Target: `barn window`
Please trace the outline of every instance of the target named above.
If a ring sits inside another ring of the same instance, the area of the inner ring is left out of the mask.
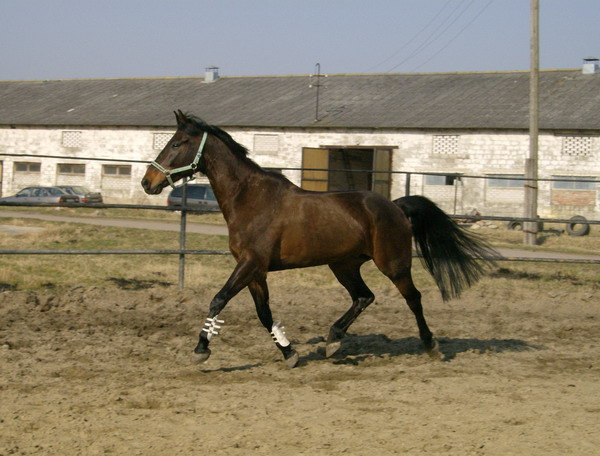
[[[450,186],[454,185],[455,181],[460,180],[460,176],[454,175],[425,175],[425,185],[440,186]]]
[[[273,134],[255,134],[254,137],[253,151],[258,154],[271,155],[276,155],[279,151],[279,135]]]
[[[15,162],[14,165],[14,171],[18,173],[40,173],[41,168],[41,164],[38,162]]]
[[[84,175],[85,173],[85,164],[58,164],[58,174],[67,174],[71,175],[75,174],[80,175]]]
[[[494,174],[488,176],[488,186],[492,188],[519,188],[524,187],[524,175],[516,174]]]
[[[153,136],[153,149],[158,150],[163,150],[166,145],[173,135],[173,133],[154,133]]]
[[[570,190],[596,190],[596,181],[594,177],[561,176],[553,176],[553,178],[560,179],[562,180],[553,181],[552,186],[553,189]]]
[[[109,176],[131,176],[131,165],[103,165],[103,174]]]
[[[584,157],[591,156],[592,154],[593,138],[590,136],[564,136],[562,143],[562,154],[567,156]]]
[[[82,145],[82,131],[62,131],[62,146],[68,148],[80,148]]]
[[[460,135],[434,135],[433,140],[432,153],[436,155],[457,155],[459,152],[459,143]]]

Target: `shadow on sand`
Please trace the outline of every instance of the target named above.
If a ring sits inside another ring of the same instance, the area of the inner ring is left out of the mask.
[[[411,337],[392,339],[382,334],[359,335],[349,334],[343,339],[341,349],[330,358],[334,364],[348,364],[357,365],[371,357],[389,356],[394,357],[406,355],[415,355],[426,354],[419,338]],[[542,346],[531,344],[519,339],[471,339],[438,337],[440,360],[447,362],[455,358],[458,354],[471,351],[482,354],[487,353],[520,352],[546,349]],[[312,361],[322,361],[325,357],[325,340],[322,336],[306,340],[307,345],[318,345],[316,349],[305,355],[300,357],[298,367],[306,366]],[[200,369],[201,373],[247,371],[257,368],[263,367],[266,363],[257,363],[237,366],[208,369]],[[281,363],[285,362],[281,359],[274,362]]]
[[[258,363],[254,364],[250,364],[238,366],[228,367],[222,367],[211,369],[201,369],[200,372],[203,373],[224,372],[228,372],[245,371],[264,366],[264,363]]]
[[[397,356],[421,354],[425,353],[420,340],[415,337],[411,337],[396,339],[391,339],[382,334],[359,335],[349,334],[343,339],[341,349],[331,357],[335,364],[357,364],[371,356],[380,356],[387,355],[393,357]],[[542,346],[531,344],[525,341],[517,339],[470,339],[441,337],[437,338],[442,361],[450,361],[461,353],[472,351],[482,354],[487,353],[520,352],[546,349]],[[316,351],[302,358],[301,361],[305,362],[317,359],[322,359],[325,355],[325,345],[318,347]],[[316,345],[325,343],[324,337],[309,339],[306,344]]]

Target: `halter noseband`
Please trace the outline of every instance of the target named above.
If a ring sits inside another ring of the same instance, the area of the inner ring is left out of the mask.
[[[204,132],[202,139],[195,157],[193,161],[188,165],[181,167],[169,170],[165,168],[161,165],[155,161],[150,162],[150,166],[154,166],[158,170],[164,174],[167,180],[172,188],[177,188],[171,176],[178,173],[185,172],[191,170],[193,174],[179,186],[183,185],[192,180],[195,179],[194,173],[196,172],[199,161],[202,155],[205,144],[208,136],[207,132]]]

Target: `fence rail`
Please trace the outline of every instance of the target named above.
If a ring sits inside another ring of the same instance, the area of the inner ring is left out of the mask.
[[[488,179],[492,178],[496,180],[516,180],[542,182],[593,182],[598,183],[599,181],[594,178],[579,179],[563,178],[541,178],[531,179],[524,177],[503,177],[501,173],[497,175],[474,175],[452,172],[437,172],[393,170],[355,169],[333,168],[313,168],[291,167],[274,167],[270,169],[276,169],[283,171],[321,171],[334,172],[357,173],[384,174],[401,174],[409,176],[414,175],[449,176],[460,178]],[[7,153],[1,152],[0,156],[20,158],[43,158],[62,159],[86,161],[150,164],[152,160],[141,160],[99,157],[89,157],[61,155],[40,154],[18,153]],[[265,167],[266,170],[271,168]]]
[[[204,213],[208,211],[200,211],[190,207],[185,204],[186,193],[184,189],[183,196],[183,205],[176,207],[149,205],[123,204],[94,204],[72,203],[55,204],[41,203],[4,203],[0,202],[0,206],[23,207],[64,207],[105,209],[114,208],[123,208],[137,210],[180,211],[180,248],[176,249],[112,250],[93,249],[89,250],[66,250],[36,249],[24,250],[8,249],[0,250],[0,255],[146,255],[179,255],[179,287],[183,289],[185,282],[185,255],[229,255],[230,251],[222,250],[192,249],[186,248],[186,229],[188,213]],[[481,220],[557,223],[574,223],[568,219],[551,219],[516,217],[484,216],[464,214],[466,215],[453,215],[453,219],[470,221]],[[520,257],[489,258],[498,261],[570,263],[593,264],[600,264],[600,260],[579,258],[542,258]],[[587,220],[587,224],[600,224],[598,220]],[[415,253],[414,257],[419,257]]]
[[[15,255],[154,255],[173,254],[182,255],[193,254],[216,255],[230,255],[231,253],[226,250],[205,250],[185,249],[181,250],[177,249],[159,249],[155,250],[0,250],[0,254]],[[559,258],[531,257],[520,257],[503,256],[499,257],[482,257],[482,259],[496,261],[546,262],[561,263],[600,264],[600,260],[580,258],[567,258],[563,259]],[[413,258],[420,258],[421,256],[417,254],[412,254]]]
[[[28,203],[6,202],[0,202],[0,206],[15,207],[55,207],[66,208],[109,209],[113,208],[166,211],[171,212],[184,212],[196,214],[214,213],[216,211],[204,211],[191,206],[167,206],[149,205],[108,203],[62,203],[58,204],[50,203]],[[526,222],[524,221],[551,223],[557,223],[568,224],[573,223],[573,220],[560,218],[535,218],[504,216],[487,216],[468,214],[448,214],[451,218],[459,220],[468,220],[513,221]],[[600,220],[586,220],[585,223],[592,225],[596,225],[600,224]]]

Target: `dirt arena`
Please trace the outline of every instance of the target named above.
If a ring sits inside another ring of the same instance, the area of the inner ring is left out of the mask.
[[[433,359],[421,351],[412,315],[391,287],[376,288],[377,300],[357,321],[339,352],[332,359],[324,359],[324,337],[330,324],[350,305],[340,286],[305,287],[270,276],[272,305],[276,318],[281,318],[301,357],[299,368],[287,369],[267,332],[258,323],[249,294],[244,292],[223,311],[224,327],[211,345],[214,354],[206,364],[194,364],[192,351],[214,287],[194,293],[161,283],[117,281],[113,286],[39,291],[4,290],[0,295],[0,455],[308,455],[600,455],[600,292],[598,287],[581,287],[564,277],[564,287],[547,287],[542,278],[507,272],[489,288],[484,280],[460,299],[443,303],[434,289],[423,289],[426,315],[440,343],[443,359]]]

